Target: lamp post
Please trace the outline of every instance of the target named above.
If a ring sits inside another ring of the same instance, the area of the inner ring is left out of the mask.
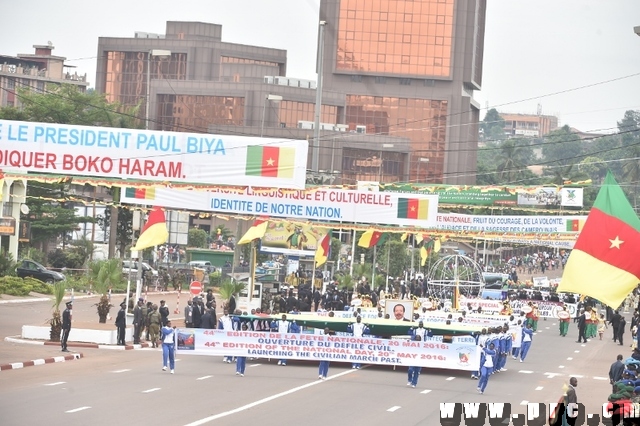
[[[171,57],[171,51],[169,50],[153,49],[148,52],[147,61],[146,90],[147,88],[147,99],[145,111],[145,129],[149,130],[149,116],[151,96],[150,95],[150,79],[151,57]]]
[[[266,108],[266,105],[268,101],[279,101],[283,100],[283,97],[278,95],[268,94],[263,102],[263,110],[262,115],[261,126],[260,137],[263,137],[263,133],[264,127]]]
[[[421,157],[418,159],[417,176],[417,182],[419,182],[420,178],[420,167],[421,163],[429,163],[429,158]]]
[[[635,26],[634,29],[635,34],[639,36],[640,36],[640,26]]]
[[[394,144],[382,144],[382,148],[380,151],[380,161],[379,178],[379,182],[382,182],[383,170],[383,157],[382,155],[383,153],[382,149],[386,149],[389,149],[394,147]]]
[[[315,109],[314,132],[314,139],[312,151],[312,171],[317,172],[319,167],[319,147],[320,123],[322,99],[323,75],[324,40],[324,30],[326,25],[326,21],[319,21],[319,31],[317,57],[317,79],[316,96]]]

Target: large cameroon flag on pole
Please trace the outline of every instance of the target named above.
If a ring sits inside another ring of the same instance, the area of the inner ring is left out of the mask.
[[[609,171],[565,267],[557,292],[575,292],[595,298],[613,308],[617,308],[640,281],[640,221],[620,187]]]

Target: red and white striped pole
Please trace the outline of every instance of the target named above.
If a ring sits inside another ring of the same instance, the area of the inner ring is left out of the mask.
[[[178,295],[176,308],[174,312],[174,314],[178,314],[180,313],[179,308],[179,303],[182,286],[182,284],[179,284]]]

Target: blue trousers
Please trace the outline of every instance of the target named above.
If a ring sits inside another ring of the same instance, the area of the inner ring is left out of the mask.
[[[283,365],[287,365],[287,360],[285,359],[280,359],[279,362],[280,363]]]
[[[168,344],[164,343],[162,344],[163,354],[163,366],[165,367],[167,366],[167,362],[168,360],[170,364],[170,368],[172,371],[175,367],[175,359],[174,344]]]
[[[421,369],[421,367],[409,367],[408,370],[408,382],[413,386],[417,386],[417,384],[419,376]]]
[[[531,345],[531,342],[522,342],[521,352],[520,356],[521,360],[524,360],[526,357]]]
[[[481,367],[480,371],[481,375],[479,380],[478,387],[483,393],[488,383],[489,376],[491,373],[492,367]]]
[[[330,361],[320,361],[319,366],[319,376],[326,378],[328,374],[329,364],[330,366]]]
[[[244,374],[246,366],[246,357],[237,357],[236,360],[236,372],[242,374]]]
[[[516,359],[519,355],[520,351],[520,347],[513,347],[512,350],[512,356],[516,357]]]

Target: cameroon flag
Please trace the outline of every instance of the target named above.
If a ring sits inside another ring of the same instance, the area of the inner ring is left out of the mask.
[[[616,309],[640,281],[640,263],[637,258],[640,251],[640,220],[610,172],[609,171],[566,264],[557,292],[575,292],[595,298]]]
[[[246,244],[251,242],[256,239],[261,239],[266,232],[268,224],[268,218],[264,217],[256,219],[252,225],[237,243],[239,245]]]
[[[566,223],[566,231],[569,232],[576,232],[581,231],[584,225],[585,221],[584,220],[572,219],[568,219]]]
[[[398,201],[397,214],[397,218],[412,219],[428,219],[429,201],[428,199],[419,199],[399,198]]]
[[[274,177],[279,178],[293,178],[295,162],[295,148],[291,147],[287,147],[263,146],[260,145],[256,146],[247,146],[247,153],[245,175],[250,176]]]
[[[125,196],[129,198],[141,199],[150,200],[155,200],[155,187],[151,188],[143,188],[127,187],[125,190]]]
[[[332,232],[330,229],[325,236],[321,239],[316,250],[315,257],[316,267],[319,267],[323,265],[331,255],[331,236]]]
[[[163,210],[158,207],[154,207],[150,212],[146,223],[140,233],[135,246],[130,249],[133,251],[139,251],[157,245],[165,243],[168,239],[169,235],[166,225],[165,215]]]
[[[365,248],[370,248],[375,246],[380,243],[384,233],[376,231],[372,229],[365,231],[358,241],[358,246]]]

